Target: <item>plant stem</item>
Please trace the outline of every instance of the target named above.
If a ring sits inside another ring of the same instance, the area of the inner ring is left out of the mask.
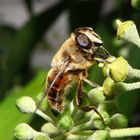
[[[140,136],[140,127],[134,127],[136,128],[131,128],[117,129],[112,129],[110,132],[110,137],[112,138],[116,138],[129,137],[136,136]]]
[[[122,83],[122,84],[127,91],[136,90],[134,89],[139,89],[140,87],[140,82],[136,82],[134,83]]]
[[[51,124],[55,124],[55,123],[52,118],[51,118],[47,115],[38,109],[37,108],[36,114],[37,114],[43,118],[47,121],[53,123]]]
[[[128,72],[127,79],[137,78],[140,79],[140,70],[138,69],[133,69],[130,65],[128,68]]]
[[[135,42],[135,46],[136,44],[140,49],[140,40],[138,40]]]
[[[117,83],[115,83],[114,86],[113,91],[115,95],[121,94],[127,91],[131,91],[136,89],[140,89],[140,82],[131,83],[127,83],[119,82]]]
[[[93,122],[89,121],[83,124],[80,124],[72,128],[69,133],[72,133],[85,130],[89,130],[95,128],[92,123]]]

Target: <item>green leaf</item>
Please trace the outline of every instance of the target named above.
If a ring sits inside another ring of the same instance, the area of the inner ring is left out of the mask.
[[[12,90],[10,95],[1,102],[0,107],[1,114],[0,117],[0,139],[2,140],[6,139],[7,140],[11,140],[13,136],[13,132],[16,125],[22,122],[29,122],[32,116],[33,115],[25,115],[19,112],[15,104],[17,99],[22,96],[28,96],[35,97],[39,92],[43,91],[42,86],[41,87],[42,81],[43,81],[46,74],[44,71],[40,71],[32,81],[31,81],[23,88],[16,89]]]
[[[129,117],[131,117],[132,113],[133,114],[136,107],[138,103],[140,98],[139,89],[136,90],[130,91],[129,91],[125,93],[120,96],[117,97],[116,101],[117,107],[120,113],[121,113]]]

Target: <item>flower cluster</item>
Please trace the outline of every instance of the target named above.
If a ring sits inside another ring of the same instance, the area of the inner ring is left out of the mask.
[[[32,114],[36,113],[41,117],[47,121],[41,128],[40,132],[35,130],[25,123],[19,124],[15,129],[15,135],[17,139],[22,139],[27,140],[31,139],[36,140],[79,140],[102,140],[115,138],[117,139],[127,137],[140,135],[140,127],[134,128],[128,128],[128,120],[125,115],[118,113],[117,108],[115,102],[115,98],[119,95],[132,90],[140,88],[140,82],[128,83],[128,79],[136,78],[139,79],[140,77],[140,70],[134,69],[130,66],[126,60],[122,57],[114,58],[116,57],[110,57],[107,61],[99,64],[100,68],[101,67],[106,78],[101,87],[98,87],[91,90],[86,94],[87,96],[83,99],[85,100],[87,99],[89,104],[96,105],[96,110],[92,110],[88,112],[84,112],[77,107],[74,100],[70,102],[66,102],[66,106],[65,110],[61,113],[57,114],[51,111],[49,104],[46,99],[41,105],[41,109],[37,109],[35,101],[29,97],[22,97],[17,100],[17,105],[20,111],[24,113]],[[135,25],[132,21],[122,22],[117,19],[117,24],[119,25],[117,34],[119,38],[123,39],[136,44],[136,45],[140,45],[140,41],[137,30]]]

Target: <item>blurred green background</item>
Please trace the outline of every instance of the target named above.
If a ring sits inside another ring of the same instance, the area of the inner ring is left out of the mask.
[[[122,41],[116,38],[116,29],[115,20],[118,18],[124,20],[133,20],[137,26],[138,30],[140,29],[140,12],[132,7],[130,0],[0,0],[0,140],[9,140],[14,139],[13,134],[15,126],[21,122],[27,122],[32,124],[36,123],[38,131],[42,121],[39,117],[31,121],[31,115],[24,115],[18,111],[15,105],[17,97],[18,98],[25,95],[30,96],[35,98],[37,94],[43,90],[43,86],[42,85],[45,78],[50,67],[49,65],[54,54],[63,42],[76,27],[85,26],[91,26],[102,38],[105,46],[111,54],[117,57],[121,55],[127,59],[130,65],[136,68],[140,69],[140,50],[133,45]],[[129,126],[140,126],[140,111],[139,107],[140,103],[140,90],[136,90],[132,93],[127,93],[118,97],[117,101],[118,105],[118,110],[129,117]],[[94,66],[91,72],[92,79],[98,83],[102,83],[104,78],[97,66]]]

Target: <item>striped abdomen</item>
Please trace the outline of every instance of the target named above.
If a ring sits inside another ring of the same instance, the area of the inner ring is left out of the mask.
[[[49,100],[53,108],[59,111],[62,111],[64,107],[63,102],[63,91],[65,87],[69,81],[68,75],[62,73],[62,74],[57,77],[55,81],[54,81],[55,77],[56,77],[59,71],[58,70],[54,70],[52,68],[48,75],[47,82],[47,88],[46,92],[48,100]],[[53,81],[55,82],[54,83],[51,87],[51,85]],[[47,90],[50,88],[50,89],[48,92]]]

